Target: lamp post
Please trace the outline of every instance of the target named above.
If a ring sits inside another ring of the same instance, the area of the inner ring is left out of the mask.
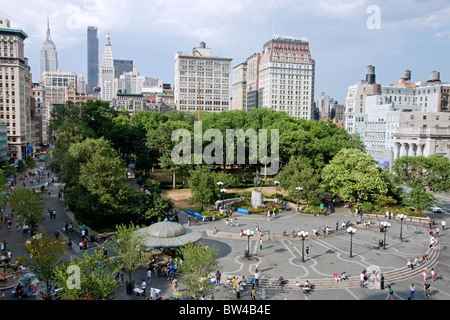
[[[249,258],[250,260],[249,247],[249,241],[250,237],[252,237],[254,233],[255,232],[248,229],[244,231],[243,230],[243,234],[248,237],[248,242],[247,251],[245,253],[248,259]]]
[[[304,256],[304,241],[307,236],[308,236],[308,232],[306,232],[302,230],[298,234],[302,241],[302,262],[304,262],[305,261]]]
[[[384,236],[383,249],[386,250],[386,245],[385,247],[386,241],[386,236],[387,228],[388,228],[392,225],[389,222],[385,221],[381,222],[380,221],[380,226],[382,227],[384,234]]]
[[[277,192],[277,188],[280,183],[279,181],[274,181],[275,186],[276,190],[276,198],[278,194]]]
[[[218,187],[221,188],[223,186],[223,182],[219,181],[220,182],[217,182]],[[223,205],[223,198],[222,189],[220,190],[221,196],[221,201]]]
[[[400,240],[402,240],[402,229],[403,219],[407,218],[406,217],[406,215],[404,214],[399,214],[398,213],[397,218],[399,218],[401,222],[400,235]]]
[[[301,191],[304,189],[301,187],[296,187],[297,192],[298,190],[299,196],[299,205],[300,205]]]
[[[227,191],[227,189],[222,189],[220,190],[221,194],[222,202],[222,206],[224,206],[224,195]]]
[[[347,230],[347,232],[350,236],[351,237],[350,248],[350,253],[349,257],[351,258],[353,257],[352,252],[352,238],[353,236],[356,232],[356,228],[352,227],[349,227]]]

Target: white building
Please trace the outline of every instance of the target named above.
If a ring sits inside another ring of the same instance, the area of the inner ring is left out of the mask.
[[[247,72],[247,62],[243,62],[233,68],[232,87],[233,96],[231,108],[233,110],[247,110],[247,104],[246,106],[247,98],[246,94],[247,92],[247,78],[246,80]]]
[[[78,78],[77,87],[77,92],[80,94],[87,94],[87,85],[83,75],[80,74]]]
[[[278,37],[269,41],[264,45],[259,66],[259,73],[258,108],[264,107],[273,109],[277,111],[284,111],[289,115],[298,118],[311,119],[314,103],[315,62],[311,57],[308,40],[304,38],[282,37]]]
[[[205,43],[201,42],[199,47],[193,49],[193,53],[191,55],[178,52],[175,56],[175,72],[174,95],[177,110],[195,112],[198,110],[203,110],[211,112],[217,112],[228,111],[230,107],[231,63],[232,59],[211,56],[211,48],[206,48]]]
[[[111,48],[110,37],[109,33],[107,33],[106,38],[105,46],[103,54],[101,69],[101,96],[102,100],[111,101],[115,97],[116,91],[115,87],[114,68],[114,61]]]
[[[366,80],[348,88],[346,111],[346,128],[350,133],[358,132],[365,145],[366,151],[376,159],[382,167],[392,169],[392,164],[399,156],[408,155],[413,156],[422,155],[426,156],[434,154],[449,156],[449,129],[448,96],[450,92],[450,85],[440,82],[439,73],[435,72],[430,73],[430,79],[426,82],[411,83],[411,70],[406,70],[403,77],[399,79],[398,83],[385,86],[376,85],[375,81],[374,67],[368,66],[366,76]]]
[[[57,71],[58,67],[57,53],[55,44],[51,39],[49,22],[47,17],[47,34],[46,39],[42,45],[40,52],[40,78],[42,81],[42,74],[45,72],[52,72]]]
[[[24,55],[24,41],[28,36],[23,30],[10,28],[10,21],[7,19],[0,18],[0,121],[6,123],[8,144],[8,156],[12,159],[21,159],[25,157],[27,152],[27,147],[30,146],[31,138],[30,89],[31,77],[27,59]]]

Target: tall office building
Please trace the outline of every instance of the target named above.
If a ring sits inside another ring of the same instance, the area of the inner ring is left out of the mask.
[[[7,127],[8,151],[8,156],[12,159],[21,159],[25,157],[27,152],[27,147],[30,146],[31,137],[30,90],[30,68],[28,65],[28,60],[24,55],[24,41],[28,36],[25,32],[19,29],[10,28],[10,20],[0,18],[0,122],[5,122]]]
[[[212,112],[228,111],[230,107],[230,85],[231,63],[232,59],[228,58],[215,57],[211,55],[211,49],[206,47],[205,43],[201,42],[199,47],[193,49],[192,55],[187,54],[183,54],[179,52],[175,55],[175,72],[174,97],[177,110],[196,112],[198,109]]]
[[[132,72],[134,67],[134,63],[133,60],[125,60],[115,59],[113,60],[114,68],[114,76],[116,79],[120,77],[124,72]]]
[[[114,68],[114,62],[111,48],[110,37],[109,33],[107,33],[106,38],[105,46],[103,54],[101,70],[101,96],[102,100],[112,101],[116,93],[115,89]]]
[[[94,26],[88,26],[87,31],[87,93],[93,93],[95,87],[99,87],[99,43],[97,35],[98,28]]]
[[[247,89],[247,78],[246,80],[247,72],[247,62],[243,62],[233,68],[233,76],[232,83],[233,97],[231,105],[231,110],[247,110],[247,98],[246,93]]]
[[[314,102],[315,62],[311,57],[308,39],[303,38],[289,37],[277,37],[265,43],[262,51],[259,69],[259,98],[258,107],[260,108],[264,107],[285,112],[289,115],[298,118],[311,119]]]
[[[40,52],[40,78],[42,81],[42,74],[47,71],[52,72],[58,70],[58,63],[57,56],[56,47],[54,43],[51,39],[49,21],[47,17],[47,32],[46,39],[42,45]]]

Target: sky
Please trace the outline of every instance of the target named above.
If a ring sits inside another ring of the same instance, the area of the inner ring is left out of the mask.
[[[376,81],[381,84],[396,83],[406,69],[411,70],[413,82],[427,81],[430,72],[439,70],[442,82],[450,82],[450,0],[444,0],[199,0],[69,0],[65,1],[47,0],[0,0],[0,17],[9,19],[13,28],[21,29],[28,34],[25,44],[25,55],[29,60],[34,83],[39,81],[39,52],[46,35],[47,16],[50,22],[51,36],[57,50],[59,68],[63,71],[83,74],[87,79],[87,26],[98,26],[100,64],[104,47],[106,32],[110,33],[112,49],[114,59],[134,60],[137,71],[142,75],[161,78],[164,83],[174,83],[174,57],[177,52],[189,53],[203,41],[212,50],[212,55],[232,59],[232,68],[254,53],[261,53],[264,44],[275,35],[305,37],[309,40],[311,55],[315,62],[315,101],[322,91],[344,105],[348,87],[365,78],[366,65],[375,65]]]

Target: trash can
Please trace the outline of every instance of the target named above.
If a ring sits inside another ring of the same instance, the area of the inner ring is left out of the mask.
[[[379,242],[379,247],[383,247],[383,240],[380,239]]]

